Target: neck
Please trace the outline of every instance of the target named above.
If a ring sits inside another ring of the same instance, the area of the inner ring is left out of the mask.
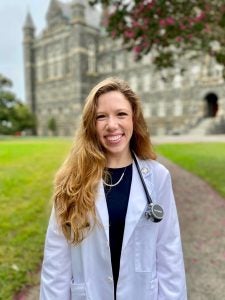
[[[129,153],[124,154],[126,155],[108,155],[107,158],[107,167],[110,168],[120,168],[125,167],[131,164],[133,160],[131,155],[130,150]]]

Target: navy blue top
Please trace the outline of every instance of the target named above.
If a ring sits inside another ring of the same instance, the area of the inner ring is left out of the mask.
[[[116,288],[119,274],[120,262],[121,251],[123,239],[124,230],[126,214],[129,200],[131,182],[132,178],[132,164],[124,168],[107,168],[107,171],[110,173],[111,177],[110,183],[115,184],[120,178],[125,169],[125,172],[123,178],[120,183],[113,187],[104,186],[108,210],[109,218],[109,232],[110,246],[112,267],[114,283],[114,289],[116,292]]]

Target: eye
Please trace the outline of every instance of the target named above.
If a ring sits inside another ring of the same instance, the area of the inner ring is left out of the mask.
[[[128,115],[126,112],[119,112],[118,115],[120,117],[124,117]]]
[[[105,118],[106,116],[102,114],[96,116],[96,120],[101,120]]]

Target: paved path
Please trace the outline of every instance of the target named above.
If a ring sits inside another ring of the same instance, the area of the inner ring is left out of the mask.
[[[172,175],[174,190],[179,216],[185,262],[189,300],[221,300],[225,299],[225,199],[218,195],[210,186],[200,179],[163,158],[159,158],[161,162],[168,167]]]
[[[188,135],[166,136],[153,136],[152,138],[153,144],[170,143],[182,143],[203,142],[225,142],[225,134],[219,134],[217,135]]]
[[[225,299],[225,200],[214,191],[210,186],[200,179],[163,158],[158,159],[171,171],[174,189],[180,222],[185,262],[189,300],[221,300]],[[38,287],[34,287],[28,293],[27,297],[23,296],[15,300],[38,300]],[[218,140],[221,141],[224,136],[219,136]],[[182,142],[181,138],[178,142]]]

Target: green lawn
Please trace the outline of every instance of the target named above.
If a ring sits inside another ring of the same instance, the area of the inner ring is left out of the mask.
[[[49,212],[51,207],[52,182],[54,177],[55,172],[67,154],[72,142],[71,139],[22,139],[7,139],[0,141],[0,299],[12,299],[13,294],[27,284],[33,284],[35,279],[34,273],[39,269],[43,253],[43,247]],[[176,144],[158,145],[156,148],[157,152],[162,154],[187,169],[197,174],[205,179],[223,195],[225,196],[225,174],[224,170],[225,162],[225,143],[200,143],[198,144]]]
[[[13,294],[26,284],[33,284],[35,279],[32,275],[39,268],[43,253],[43,246],[48,217],[51,205],[52,184],[55,172],[65,157],[71,145],[71,140],[67,139],[56,139],[10,139],[0,141],[0,299],[12,299]]]
[[[157,145],[156,150],[158,153],[166,157],[177,164],[181,166],[187,170],[199,176],[210,184],[214,188],[223,196],[225,197],[225,143],[187,143],[185,144],[167,144]]]

